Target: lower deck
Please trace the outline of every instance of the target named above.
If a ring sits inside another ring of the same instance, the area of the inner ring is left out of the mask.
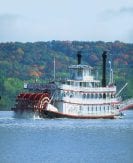
[[[94,105],[81,105],[77,104],[65,103],[61,102],[57,102],[52,104],[57,108],[58,112],[65,114],[74,115],[78,115],[79,117],[79,115],[83,116],[90,115],[108,115],[115,114],[119,113],[119,111],[118,107],[110,104]]]

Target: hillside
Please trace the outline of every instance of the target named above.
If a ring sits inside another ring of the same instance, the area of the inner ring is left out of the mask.
[[[53,61],[55,57],[56,63],[56,78],[64,78],[68,75],[66,71],[69,64],[76,63],[76,54],[78,50],[82,51],[82,62],[96,67],[101,75],[101,55],[104,50],[108,50],[108,61],[110,60],[112,61],[112,65],[114,69],[114,79],[119,88],[120,89],[124,83],[128,82],[128,86],[126,90],[126,93],[122,94],[123,98],[133,97],[133,44],[126,44],[118,41],[114,42],[108,42],[106,43],[101,41],[95,42],[90,42],[72,41],[74,42],[66,41],[53,41],[49,42],[45,42],[25,43],[14,42],[6,43],[0,43],[0,96],[2,97],[0,101],[0,109],[4,108],[9,109],[14,103],[16,94],[22,91],[24,81],[35,81],[35,79],[42,81],[53,79]],[[109,71],[109,64],[107,64],[107,71]]]

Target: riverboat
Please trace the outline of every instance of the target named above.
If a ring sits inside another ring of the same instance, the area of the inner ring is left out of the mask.
[[[24,88],[30,91],[28,92],[21,93],[17,96],[15,107],[11,109],[14,110],[16,114],[23,114],[25,111],[27,114],[32,112],[42,118],[64,118],[85,119],[96,119],[101,118],[108,119],[112,119],[121,115],[120,107],[121,99],[117,90],[116,86],[113,81],[113,72],[111,67],[110,70],[110,80],[108,85],[106,79],[106,65],[107,53],[105,50],[102,55],[103,64],[102,69],[102,81],[99,80],[92,74],[93,68],[92,66],[81,64],[81,53],[80,50],[77,54],[77,65],[71,65],[68,67],[70,74],[68,79],[58,81],[54,80],[54,81],[47,84],[32,83],[32,84],[28,83],[24,83]]]

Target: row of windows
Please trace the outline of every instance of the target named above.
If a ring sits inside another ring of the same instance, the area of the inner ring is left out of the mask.
[[[83,106],[77,107],[72,107],[68,110],[70,111],[70,110],[74,112],[78,111],[81,112],[87,112],[85,111],[90,112],[109,112],[113,110],[113,108],[111,106],[107,105],[105,106],[95,106],[81,107]]]
[[[89,98],[94,99],[92,98],[96,99],[94,98],[101,98],[99,99],[106,97],[113,98],[115,96],[113,94],[105,93],[107,94],[104,93],[102,94],[83,94],[83,98],[86,99],[84,98]]]
[[[67,82],[66,84],[73,86],[79,87],[77,86],[84,87],[99,87],[99,83],[91,82],[76,82],[70,81],[72,82],[68,81]]]
[[[105,97],[108,98],[114,98],[114,95],[110,93],[106,93],[105,95],[105,93],[95,94],[94,93],[90,94],[82,94],[78,92],[79,93],[75,92],[63,92],[62,94],[61,92],[61,97],[68,97],[72,98],[73,97],[77,98],[90,99],[100,99]]]

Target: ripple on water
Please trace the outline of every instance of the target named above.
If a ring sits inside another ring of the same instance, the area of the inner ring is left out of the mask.
[[[87,163],[93,162],[97,163],[111,162],[116,163],[126,162],[130,163],[133,159],[133,145],[132,141],[133,135],[133,111],[127,111],[123,119],[105,120],[101,119],[97,120],[84,120],[62,119],[32,119],[34,118],[26,119],[13,118],[13,112],[0,112],[0,145],[1,149],[0,156],[1,160],[5,163],[29,162],[48,162],[53,163],[64,162],[62,163],[81,162]]]

